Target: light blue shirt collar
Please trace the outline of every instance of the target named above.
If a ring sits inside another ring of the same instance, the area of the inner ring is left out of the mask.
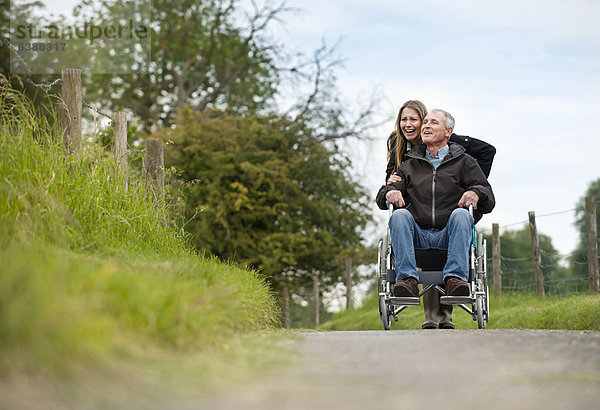
[[[441,163],[445,157],[449,152],[449,147],[450,146],[446,145],[444,147],[440,148],[437,152],[435,157],[428,151],[430,150],[426,150],[426,159],[427,159],[431,162],[434,167],[435,171],[437,168]]]

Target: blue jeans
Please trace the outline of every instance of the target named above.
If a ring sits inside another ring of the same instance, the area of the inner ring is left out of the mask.
[[[443,270],[443,277],[456,276],[468,282],[469,249],[471,241],[473,222],[473,218],[466,209],[458,208],[453,211],[445,228],[441,230],[433,228],[427,229],[421,229],[416,223],[411,213],[405,209],[399,209],[394,211],[389,221],[391,241],[395,256],[396,270],[396,281],[410,276],[418,279],[414,248],[423,249],[431,248],[448,249],[448,258]]]

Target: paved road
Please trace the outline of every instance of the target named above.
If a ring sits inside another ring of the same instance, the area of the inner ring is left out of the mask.
[[[600,409],[600,332],[585,332],[538,330],[398,330],[380,331],[304,333],[290,345],[298,354],[292,365],[274,371],[267,377],[246,386],[233,386],[229,393],[191,407],[205,409],[423,409],[587,409]]]

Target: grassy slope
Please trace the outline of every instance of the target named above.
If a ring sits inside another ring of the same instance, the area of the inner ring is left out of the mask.
[[[499,298],[490,298],[490,319],[487,328],[521,328],[544,329],[595,330],[600,330],[600,295],[575,295],[567,297],[553,297],[539,298],[529,294],[507,294]],[[362,307],[354,310],[341,312],[330,321],[322,325],[321,329],[334,330],[378,330],[383,328],[379,319],[377,294],[374,294],[365,301]],[[419,329],[424,320],[423,307],[409,307],[398,315],[398,322],[392,322],[392,329]],[[453,315],[453,319],[459,329],[476,329],[477,325],[465,311],[455,306]]]
[[[18,387],[29,384],[48,386],[48,396],[72,398],[104,379],[112,389],[126,378],[129,386],[144,386],[148,372],[155,373],[156,365],[168,370],[163,376],[151,378],[163,385],[165,380],[198,379],[199,368],[222,369],[234,367],[216,365],[228,357],[247,357],[248,361],[234,364],[241,373],[250,360],[236,340],[251,340],[251,332],[272,328],[278,315],[275,301],[266,285],[255,273],[241,268],[196,256],[183,235],[164,221],[168,219],[166,208],[155,207],[141,182],[130,177],[125,191],[125,177],[119,174],[108,155],[93,145],[87,145],[81,162],[63,154],[60,132],[40,116],[27,100],[7,86],[0,76],[0,344],[0,398],[0,407],[22,405]],[[92,382],[73,389],[74,375],[83,375]],[[187,373],[180,370],[186,366],[194,369]],[[98,401],[106,400],[105,395],[98,393]],[[215,377],[203,377],[204,384]]]

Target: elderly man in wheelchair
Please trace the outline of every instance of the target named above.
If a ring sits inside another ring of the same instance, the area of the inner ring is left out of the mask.
[[[385,329],[389,328],[390,316],[396,317],[396,313],[406,306],[419,304],[419,283],[435,286],[446,296],[441,298],[442,303],[453,304],[462,304],[476,301],[477,295],[485,291],[487,300],[487,285],[476,279],[473,270],[475,259],[485,267],[485,257],[469,251],[476,248],[473,215],[466,208],[476,208],[480,214],[489,213],[496,204],[491,187],[475,159],[464,152],[464,147],[447,141],[454,129],[454,118],[447,111],[433,109],[423,120],[421,134],[424,144],[414,148],[408,154],[408,158],[397,171],[401,181],[382,186],[377,196],[378,206],[383,209],[394,206],[389,222],[389,236],[395,260],[395,278],[387,278],[382,282],[388,282],[388,293],[393,280],[392,294],[380,299],[380,309]],[[426,261],[420,264],[432,265],[423,249],[434,249],[431,258],[440,258],[440,250],[444,250],[441,256],[443,266],[438,268],[438,277],[424,277],[429,271],[418,263],[419,258]],[[466,310],[481,315],[488,308],[478,307],[474,304],[474,311]],[[397,312],[389,307],[395,306],[402,306]],[[485,270],[479,265],[478,271],[483,271],[485,280]]]

